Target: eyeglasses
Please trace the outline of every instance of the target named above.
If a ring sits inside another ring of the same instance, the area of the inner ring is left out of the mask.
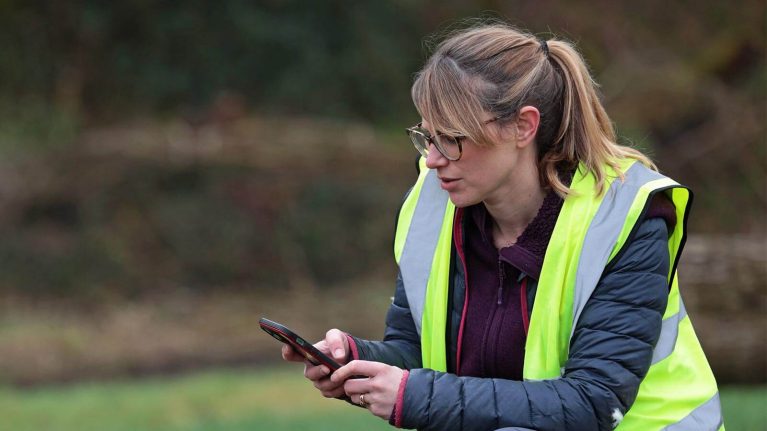
[[[443,134],[438,132],[436,136],[432,136],[429,131],[422,127],[422,123],[418,123],[417,125],[406,129],[407,133],[418,152],[425,158],[428,157],[429,148],[429,144],[434,145],[438,152],[450,161],[456,161],[460,159],[462,155],[462,140],[466,137],[461,135],[452,136]],[[482,124],[486,125],[507,117],[508,116],[497,116],[486,121]]]

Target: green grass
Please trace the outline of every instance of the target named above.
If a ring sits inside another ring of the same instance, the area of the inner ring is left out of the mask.
[[[18,431],[83,431],[88,430],[111,431],[229,431],[262,430],[274,431],[311,429],[316,431],[333,430],[380,430],[391,429],[386,423],[363,410],[339,401],[323,399],[302,377],[299,366],[244,370],[213,371],[171,378],[156,378],[119,382],[84,383],[68,386],[22,390],[7,387],[0,389],[0,429]],[[724,387],[721,392],[727,427],[732,431],[764,430],[767,423],[767,386],[753,387]]]
[[[18,431],[83,431],[88,430],[111,431],[200,431],[289,430],[312,429],[318,431],[367,429],[372,430],[391,429],[386,422],[342,401],[325,399],[302,377],[300,366],[241,371],[215,371],[173,378],[156,378],[122,382],[86,383],[65,387],[22,390],[7,388],[0,390],[0,429]]]
[[[725,424],[729,431],[762,431],[767,430],[767,386],[745,386],[741,387],[731,386],[720,389],[722,407],[724,412]]]

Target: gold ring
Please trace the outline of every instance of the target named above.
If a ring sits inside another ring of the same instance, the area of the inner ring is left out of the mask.
[[[361,394],[359,398],[359,405],[366,408],[367,404],[364,399],[364,394]]]

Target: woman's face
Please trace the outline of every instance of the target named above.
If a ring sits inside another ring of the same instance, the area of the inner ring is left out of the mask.
[[[462,140],[462,157],[456,161],[450,161],[432,146],[426,159],[426,166],[431,169],[435,169],[440,180],[441,188],[447,191],[452,202],[458,207],[466,207],[480,202],[493,203],[508,199],[510,193],[518,192],[515,188],[515,177],[531,168],[535,169],[535,159],[528,156],[524,148],[518,148],[516,137],[517,122],[503,122],[497,121],[484,126],[493,130],[486,130],[493,140],[491,145],[480,146],[466,138]],[[422,126],[431,132],[433,137],[437,133],[428,122],[424,121]]]

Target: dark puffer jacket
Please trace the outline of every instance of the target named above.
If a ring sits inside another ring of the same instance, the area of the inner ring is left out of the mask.
[[[494,430],[506,427],[515,427],[539,430],[612,430],[635,400],[639,385],[649,369],[654,347],[659,337],[663,313],[667,304],[669,259],[667,226],[662,218],[650,218],[641,222],[624,250],[605,270],[575,329],[563,377],[555,380],[527,382],[500,379],[456,376],[454,367],[457,345],[457,331],[448,331],[448,373],[421,368],[420,342],[409,308],[401,277],[397,279],[395,295],[386,319],[384,341],[369,341],[353,337],[359,359],[378,361],[410,370],[402,401],[398,406],[402,427],[424,430]],[[464,269],[460,260],[456,258],[451,284],[453,304],[449,327],[459,328],[465,294]],[[528,310],[532,310],[537,284],[531,281],[527,286]]]

